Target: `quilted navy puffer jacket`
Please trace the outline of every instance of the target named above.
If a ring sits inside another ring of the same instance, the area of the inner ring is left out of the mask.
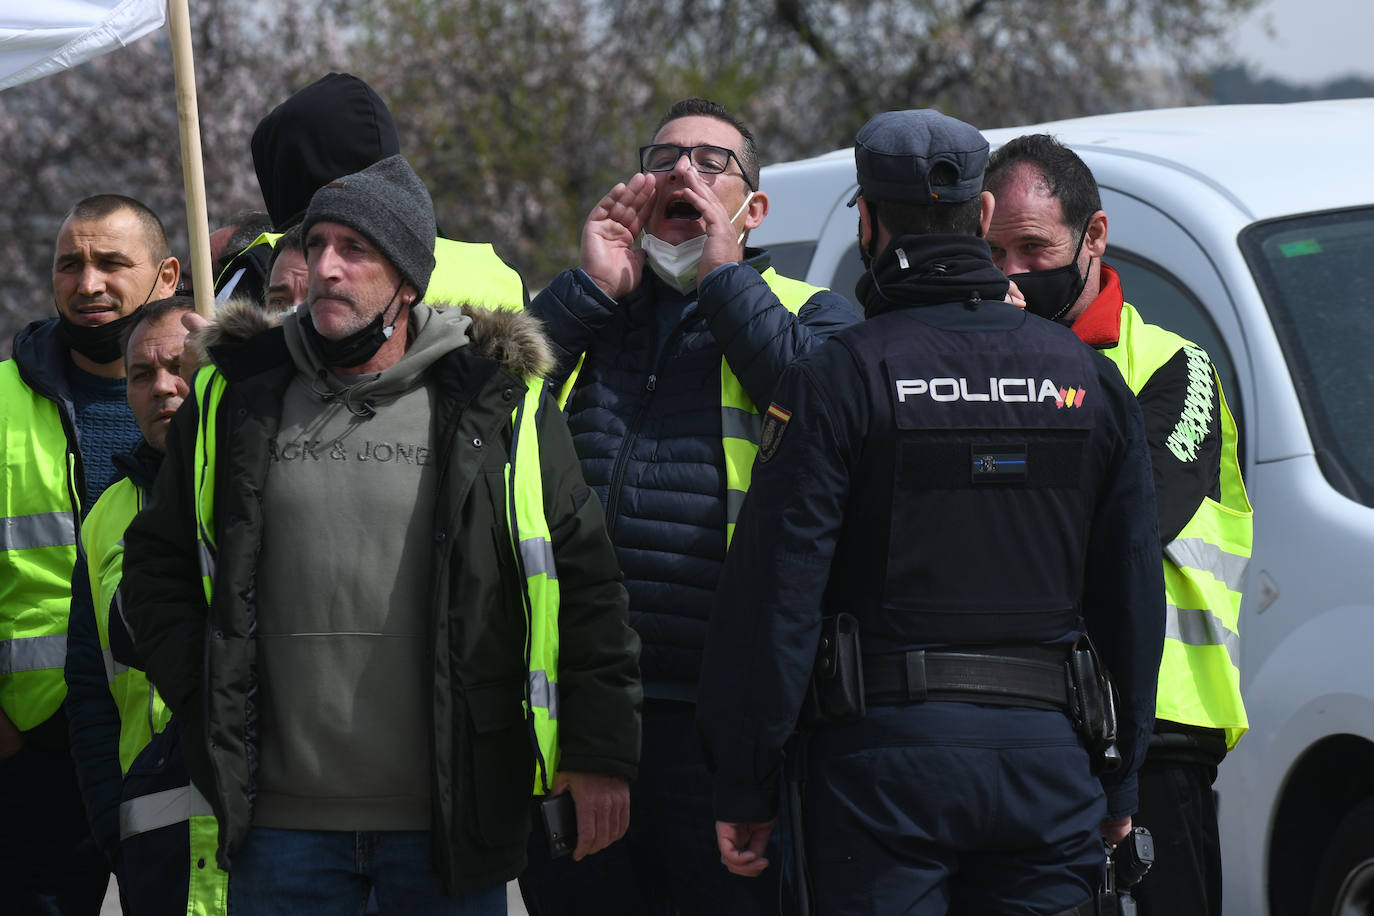
[[[560,362],[553,381],[559,387],[585,351],[586,356],[567,407],[568,422],[586,480],[600,496],[630,598],[630,621],[644,644],[640,660],[647,696],[694,699],[708,617],[725,553],[725,477],[720,416],[720,368],[722,353],[760,411],[766,411],[777,377],[791,361],[862,317],[844,298],[829,291],[816,292],[795,317],[778,301],[759,274],[770,266],[766,252],[750,249],[746,262],[717,267],[700,286],[695,303],[660,282],[648,269],[636,290],[616,303],[579,270],[564,271],[530,305],[554,343]],[[660,332],[660,320],[674,325]]]

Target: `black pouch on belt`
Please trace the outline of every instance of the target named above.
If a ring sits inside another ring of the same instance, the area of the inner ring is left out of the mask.
[[[822,619],[821,631],[816,660],[801,717],[803,728],[858,721],[866,715],[858,620],[854,616],[843,612]]]
[[[1067,672],[1069,691],[1069,714],[1075,728],[1083,739],[1091,755],[1094,773],[1113,772],[1122,764],[1121,756],[1116,744],[1117,730],[1113,685],[1089,637],[1084,632],[1078,639],[1071,650],[1067,664]]]

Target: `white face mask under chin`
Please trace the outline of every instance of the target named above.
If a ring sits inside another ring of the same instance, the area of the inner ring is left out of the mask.
[[[656,275],[666,283],[685,295],[697,286],[697,272],[707,239],[706,233],[676,245],[666,242],[645,231],[642,237],[641,246],[646,253],[649,265]],[[755,194],[750,191],[741,206],[730,219],[731,224],[742,214]],[[737,239],[737,244],[743,240],[745,232],[741,231]]]

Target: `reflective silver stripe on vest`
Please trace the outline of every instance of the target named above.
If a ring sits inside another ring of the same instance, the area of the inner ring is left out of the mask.
[[[150,734],[156,734],[158,730],[155,720],[155,701],[157,698],[156,688],[149,682],[147,682],[147,699],[146,716]]]
[[[111,684],[113,684],[117,676],[126,672],[129,670],[129,666],[115,661],[112,650],[113,649],[107,648],[102,651],[107,680]]]
[[[116,589],[112,604],[113,611],[118,617],[120,622],[127,633],[132,633],[132,628],[129,624],[124,612],[122,598],[122,582]],[[113,626],[113,618],[106,627]]]
[[[757,445],[759,441],[761,422],[759,414],[750,412],[739,408],[723,406],[721,410],[722,430],[722,436],[726,438],[734,438],[746,440]]]
[[[546,670],[542,669],[529,671],[529,687],[532,706],[547,709],[549,719],[555,721],[558,717],[558,684],[549,682]]]
[[[215,573],[215,557],[208,544],[204,539],[198,539],[197,543],[199,554],[200,569],[202,576],[214,578]]]
[[[1170,603],[1166,610],[1166,623],[1165,636],[1188,645],[1200,646],[1221,645],[1225,647],[1233,665],[1239,667],[1239,635],[1225,626],[1217,616],[1207,609],[1181,609]]]
[[[1178,566],[1198,569],[1208,572],[1233,591],[1240,591],[1244,573],[1249,561],[1246,557],[1226,552],[1219,547],[1200,538],[1186,538],[1173,541],[1165,547],[1165,554]]]
[[[214,814],[212,808],[200,792],[193,785],[189,785],[141,796],[121,803],[119,812],[121,841],[140,834],[187,821],[190,817]]]
[[[548,539],[537,537],[520,540],[519,547],[522,561],[527,576],[543,574],[549,579],[557,579],[553,547]]]
[[[67,634],[55,634],[42,636],[13,638],[0,642],[0,675],[31,671],[64,668],[66,654]]]
[[[746,491],[727,489],[726,495],[727,509],[727,521],[733,523],[737,521],[740,512],[746,495]]]
[[[0,550],[16,550],[60,546],[74,546],[76,542],[76,527],[72,514],[67,511],[0,518]]]

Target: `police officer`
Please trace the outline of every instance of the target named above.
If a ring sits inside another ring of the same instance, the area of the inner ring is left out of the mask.
[[[1103,870],[1102,841],[1125,837],[1135,805],[1135,775],[1149,738],[1164,619],[1153,494],[1140,412],[1115,367],[1062,328],[1003,302],[1008,286],[983,240],[995,203],[981,188],[989,145],[974,128],[933,110],[882,113],[860,131],[855,146],[860,244],[868,270],[856,290],[868,318],[797,361],[781,378],[767,413],[751,487],[727,562],[707,644],[698,722],[715,776],[714,805],[723,864],[738,874],[757,874],[773,823],[784,750],[809,688],[825,697],[829,680],[812,678],[818,646],[835,647],[834,614],[857,620],[865,711],[810,729],[803,821],[818,913],[1090,913]],[[1064,666],[1087,631],[1119,688],[1119,767],[1106,773],[1105,739],[1088,743],[1066,713],[1095,694],[1065,688]]]

